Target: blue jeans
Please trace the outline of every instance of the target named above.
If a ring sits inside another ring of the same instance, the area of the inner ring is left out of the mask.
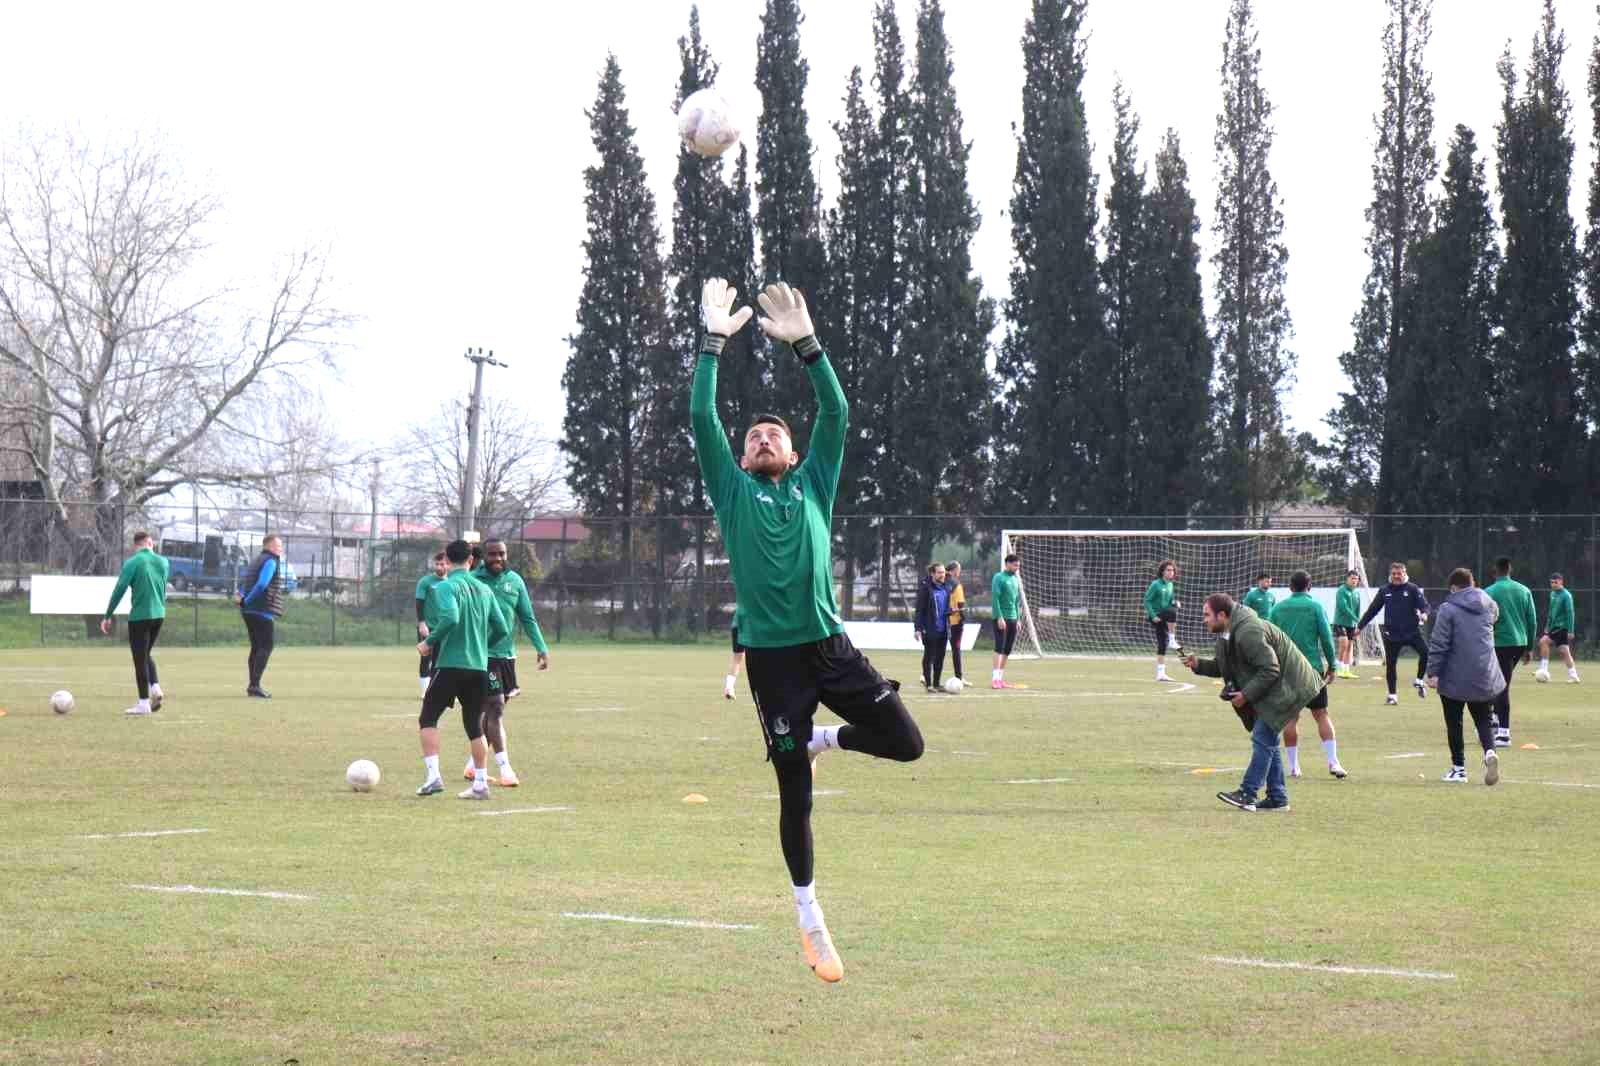
[[[1259,715],[1251,733],[1252,754],[1240,788],[1247,797],[1254,798],[1265,780],[1268,799],[1285,801],[1287,797],[1278,731],[1274,729]]]

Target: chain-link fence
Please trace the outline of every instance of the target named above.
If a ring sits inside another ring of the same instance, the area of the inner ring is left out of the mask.
[[[436,551],[460,529],[457,515],[311,512],[73,503],[60,507],[41,499],[0,497],[0,646],[71,643],[100,638],[92,618],[29,615],[27,592],[32,574],[116,574],[136,530],[148,530],[172,566],[164,645],[245,643],[245,635],[231,598],[269,531],[283,536],[292,592],[276,638],[288,644],[408,644],[414,641],[414,587]],[[971,614],[985,618],[1002,529],[1140,530],[1286,527],[1355,528],[1371,582],[1382,582],[1388,561],[1403,560],[1414,580],[1429,590],[1441,590],[1451,569],[1464,564],[1485,580],[1496,556],[1509,555],[1545,617],[1550,572],[1560,571],[1577,602],[1579,636],[1591,650],[1600,631],[1599,516],[1405,515],[1223,517],[1135,516],[835,516],[835,591],[846,619],[908,620],[926,562],[960,560]],[[548,639],[695,641],[726,634],[735,598],[720,530],[710,515],[609,519],[558,514],[478,516],[481,535],[506,541],[511,565],[524,575]]]

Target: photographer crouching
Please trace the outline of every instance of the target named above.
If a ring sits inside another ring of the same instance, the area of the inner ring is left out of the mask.
[[[1324,680],[1285,633],[1225,593],[1214,593],[1204,600],[1203,619],[1206,629],[1216,636],[1215,659],[1202,659],[1190,654],[1183,661],[1195,674],[1224,679],[1224,695],[1251,735],[1252,754],[1239,790],[1217,793],[1220,801],[1245,811],[1286,811],[1290,810],[1279,740],[1282,729],[1323,690]],[[1255,799],[1264,782],[1268,798],[1258,803]]]

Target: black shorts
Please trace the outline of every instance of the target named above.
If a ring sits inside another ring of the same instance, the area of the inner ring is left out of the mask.
[[[730,626],[730,635],[732,651],[734,655],[745,653],[748,649],[739,642],[739,631],[737,626]]]
[[[807,759],[806,748],[812,733],[813,718],[819,702],[850,724],[874,727],[903,713],[897,695],[899,682],[885,679],[843,633],[819,641],[781,648],[750,648],[747,654],[747,672],[770,759],[777,762],[798,758]]]
[[[1325,684],[1317,695],[1306,705],[1306,709],[1312,711],[1325,711],[1328,706],[1328,688]]]
[[[423,698],[419,721],[420,728],[435,728],[443,712],[454,702],[459,701],[461,705],[463,725],[469,739],[476,739],[482,735],[481,719],[484,700],[489,688],[489,672],[450,667],[438,667],[433,673],[427,690]]]
[[[1572,637],[1569,631],[1562,629],[1550,630],[1546,635],[1547,638],[1553,646],[1570,646],[1572,642]]]
[[[994,647],[995,653],[1004,656],[1010,655],[1015,644],[1020,626],[1020,619],[1006,620],[1006,625],[1003,631],[996,625],[995,630],[995,638]]]
[[[501,695],[508,700],[518,689],[515,659],[490,657],[488,661],[489,685],[489,693]]]
[[[1356,639],[1356,635],[1357,631],[1355,626],[1347,626],[1334,624],[1331,628],[1334,638],[1347,638],[1352,640]]]

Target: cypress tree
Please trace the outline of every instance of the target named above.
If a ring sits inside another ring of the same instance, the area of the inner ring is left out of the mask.
[[[643,455],[652,357],[670,345],[665,279],[655,207],[626,107],[620,69],[614,55],[608,55],[593,108],[587,111],[598,161],[585,169],[585,279],[577,309],[577,331],[567,339],[571,352],[561,381],[568,400],[560,446],[572,461],[569,483],[588,515],[605,518],[626,517],[644,505],[651,489],[644,477]],[[631,526],[622,522],[622,554],[631,570],[633,547]]]
[[[1102,446],[1097,461],[1086,470],[1087,497],[1097,502],[1096,510],[1106,513],[1140,513],[1135,508],[1145,435],[1135,423],[1138,399],[1134,395],[1142,375],[1147,372],[1144,333],[1149,316],[1162,310],[1152,304],[1148,286],[1155,280],[1150,269],[1145,191],[1146,174],[1137,157],[1138,117],[1119,77],[1113,88],[1114,136],[1109,164],[1110,188],[1105,197],[1106,218],[1102,233],[1104,252],[1101,274],[1109,342],[1106,348],[1108,360],[1099,378],[1095,408]]]
[[[963,139],[962,118],[951,79],[954,69],[940,0],[920,0],[917,21],[916,65],[911,87],[908,129],[910,149],[906,203],[905,273],[907,288],[905,323],[899,359],[912,377],[899,422],[912,443],[905,471],[910,507],[922,513],[969,512],[984,496],[987,431],[980,416],[989,409],[993,395],[986,364],[987,339],[994,326],[994,308],[973,271],[970,246],[981,220],[967,188],[967,164],[971,146]],[[927,558],[932,547],[932,528],[923,531],[917,558]]]
[[[825,282],[826,265],[820,230],[820,206],[812,164],[813,151],[804,99],[809,67],[801,53],[799,32],[803,19],[798,0],[767,0],[758,47],[756,82],[763,103],[758,123],[756,170],[757,218],[763,274],[768,282],[783,281],[800,290],[814,307],[825,347],[832,324],[817,299]],[[769,356],[778,405],[809,404],[810,384],[798,359],[763,342]],[[795,446],[803,451],[811,419],[795,419]]]
[[[1584,303],[1580,319],[1578,365],[1582,415],[1593,427],[1600,427],[1600,34],[1593,39],[1588,70],[1588,89],[1591,114],[1591,146],[1597,153],[1589,178],[1586,223],[1581,266]],[[1588,491],[1591,502],[1600,500],[1600,430],[1591,435],[1588,471]]]
[[[1399,495],[1407,491],[1395,475],[1425,443],[1420,438],[1428,429],[1405,416],[1405,408],[1420,401],[1397,393],[1400,381],[1414,378],[1418,339],[1409,332],[1414,318],[1405,307],[1415,283],[1413,248],[1431,230],[1428,191],[1439,169],[1433,142],[1433,96],[1430,76],[1422,60],[1431,34],[1431,0],[1388,0],[1389,19],[1384,32],[1383,106],[1374,116],[1376,147],[1372,169],[1374,194],[1365,214],[1369,227],[1366,245],[1371,264],[1354,324],[1353,346],[1339,357],[1352,389],[1340,395],[1340,404],[1329,416],[1336,459],[1324,478],[1336,497],[1355,507],[1389,513],[1399,508]]]
[[[1413,250],[1414,290],[1407,304],[1406,332],[1412,339],[1412,355],[1393,391],[1405,401],[1394,408],[1398,416],[1416,428],[1421,445],[1395,455],[1393,508],[1400,513],[1470,513],[1496,509],[1499,490],[1492,478],[1493,449],[1484,446],[1493,418],[1490,388],[1497,321],[1496,276],[1501,258],[1483,165],[1472,129],[1457,125],[1448,150],[1442,196],[1432,210],[1437,223]]]
[[[997,507],[1004,512],[1045,514],[1079,509],[1078,479],[1086,462],[1093,425],[1091,406],[1085,402],[1086,367],[1097,365],[1107,340],[1096,263],[1097,183],[1092,168],[1082,92],[1086,43],[1082,37],[1087,0],[1034,0],[1022,40],[1025,76],[1022,97],[1023,114],[1010,209],[1015,256],[1010,274],[1010,296],[1005,305],[1007,332],[995,367],[1002,389],[992,430],[996,460],[995,495]]]
[[[1214,356],[1205,313],[1197,236],[1200,225],[1177,132],[1169,129],[1155,158],[1155,183],[1145,197],[1143,282],[1134,287],[1143,301],[1136,309],[1139,361],[1130,391],[1131,425],[1140,450],[1130,514],[1188,515],[1201,495],[1205,459],[1213,444],[1212,376]]]
[[[1554,20],[1553,0],[1546,0],[1540,31],[1534,38],[1525,86],[1520,96],[1509,51],[1498,64],[1504,90],[1503,115],[1498,138],[1498,172],[1506,247],[1498,278],[1502,330],[1496,349],[1494,378],[1498,457],[1496,479],[1505,511],[1567,512],[1584,506],[1582,461],[1587,445],[1585,426],[1578,417],[1574,352],[1578,265],[1575,232],[1568,202],[1574,146],[1568,127],[1571,105],[1559,71],[1567,45]]]
[[[1291,381],[1294,357],[1285,345],[1293,330],[1284,294],[1288,255],[1283,239],[1281,198],[1268,166],[1273,137],[1271,104],[1260,81],[1260,53],[1250,0],[1231,0],[1221,66],[1223,103],[1214,140],[1218,172],[1215,221],[1216,350],[1220,368],[1220,403],[1227,420],[1226,431],[1216,454],[1215,502],[1226,513],[1260,516],[1271,505],[1297,496],[1307,462],[1283,430],[1281,394]]]

